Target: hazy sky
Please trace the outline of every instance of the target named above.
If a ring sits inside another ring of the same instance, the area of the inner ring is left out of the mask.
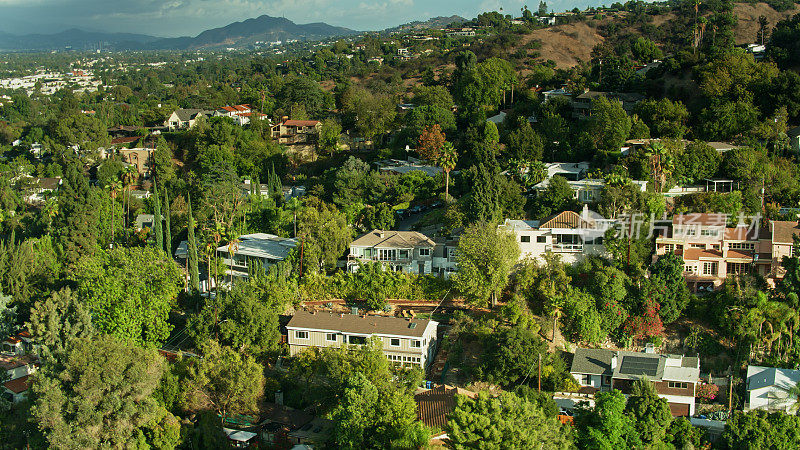
[[[508,14],[518,14],[525,3],[534,11],[538,6],[538,0],[380,0],[376,1],[358,0],[0,0],[0,31],[18,34],[37,33],[48,34],[75,27],[95,31],[115,31],[140,33],[161,36],[193,36],[205,30],[265,14],[273,16],[283,16],[297,23],[322,22],[358,30],[378,30],[415,20],[422,20],[439,15],[448,16],[456,14],[468,18],[475,17],[479,12],[503,9]],[[556,0],[547,2],[556,11],[604,3],[597,0]]]

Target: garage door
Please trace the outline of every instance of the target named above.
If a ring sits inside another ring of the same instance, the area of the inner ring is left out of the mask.
[[[673,416],[689,416],[690,408],[690,404],[673,403],[669,403],[670,410]]]

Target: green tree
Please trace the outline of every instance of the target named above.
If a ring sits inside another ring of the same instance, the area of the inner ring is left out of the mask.
[[[168,337],[172,327],[168,322],[169,314],[175,304],[176,295],[183,284],[179,269],[172,259],[163,259],[161,250],[150,248],[119,248],[99,253],[96,257],[83,259],[75,278],[78,296],[85,299],[92,312],[92,321],[99,331],[117,336],[121,340],[147,346],[158,346]]]
[[[341,125],[333,119],[325,119],[322,123],[319,135],[319,147],[322,151],[332,155],[339,149],[339,142],[342,129]]]
[[[666,98],[658,100],[652,99],[647,99],[640,102],[636,105],[635,110],[636,114],[641,118],[650,130],[652,137],[657,138],[669,138],[680,139],[685,135],[688,130],[686,123],[689,117],[688,109],[679,101],[673,102]]]
[[[653,383],[645,378],[634,381],[625,410],[632,418],[634,426],[643,444],[648,447],[663,444],[667,430],[672,421],[672,415],[667,401],[659,396]]]
[[[631,127],[631,119],[623,108],[622,103],[618,100],[613,100],[604,96],[600,96],[592,101],[591,108],[591,117],[589,126],[591,134],[597,149],[608,152],[616,152],[621,148],[630,135]]]
[[[682,257],[673,253],[659,257],[651,269],[651,276],[648,281],[649,286],[645,288],[651,298],[658,302],[661,307],[659,313],[664,323],[671,323],[678,319],[683,311],[689,303],[691,296],[683,275],[685,266]]]
[[[164,219],[165,217],[164,240],[164,249],[168,257],[171,257],[172,253],[172,243],[171,220],[171,215],[169,197],[167,188],[165,190],[165,197],[164,201],[165,211]]]
[[[303,272],[309,269],[313,271],[325,271],[335,267],[336,262],[350,244],[352,237],[350,229],[347,224],[346,217],[333,206],[318,200],[307,199],[303,207],[297,213],[298,235],[302,242],[303,262]]]
[[[519,259],[520,252],[519,247],[513,234],[500,230],[493,224],[483,222],[467,227],[459,240],[457,255],[458,272],[454,276],[454,286],[474,303],[483,304],[489,301],[490,306],[494,307],[500,294],[508,283],[512,269]]]
[[[68,286],[59,291],[55,292],[45,300],[37,302],[31,311],[30,320],[28,327],[37,344],[41,346],[41,353],[46,357],[62,355],[78,338],[91,337],[95,335],[95,331],[91,321],[91,316],[88,308]]]
[[[37,374],[32,386],[32,416],[44,434],[50,446],[54,448],[83,448],[122,447],[132,442],[139,430],[158,417],[159,411],[158,405],[151,395],[158,385],[165,367],[164,359],[155,351],[127,345],[107,334],[96,338],[78,338],[60,359],[47,362]]]
[[[214,341],[208,341],[202,348],[203,358],[198,358],[188,368],[188,375],[183,385],[185,407],[193,411],[210,410],[215,412],[221,417],[222,422],[236,414],[255,412],[258,401],[263,395],[265,381],[262,366],[257,363],[253,357],[236,351],[228,347],[222,347]]]
[[[624,395],[616,390],[609,392],[603,392],[596,395],[594,408],[585,407],[579,408],[575,417],[576,442],[579,448],[596,449],[610,449],[637,448],[641,443],[632,416],[625,413],[626,400]]]
[[[459,450],[472,448],[493,449],[529,449],[533,448],[566,449],[572,447],[572,433],[555,418],[546,416],[542,410],[532,403],[511,393],[504,393],[497,397],[492,397],[483,391],[474,399],[457,395],[456,406],[446,426],[446,430],[452,447]]]
[[[153,189],[154,193],[153,194],[154,216],[153,223],[154,245],[160,251],[164,249],[164,243],[163,224],[161,212],[161,201],[160,201],[158,188],[156,182],[154,182]]]
[[[575,194],[572,188],[564,177],[556,175],[549,179],[548,185],[544,190],[537,192],[532,208],[536,213],[536,217],[540,220],[563,211],[572,210],[577,210],[578,204],[575,198]]]
[[[800,417],[779,412],[770,412],[756,410],[745,413],[741,411],[734,411],[727,421],[719,443],[720,447],[726,449],[740,449],[791,448],[792,444],[800,441]]]

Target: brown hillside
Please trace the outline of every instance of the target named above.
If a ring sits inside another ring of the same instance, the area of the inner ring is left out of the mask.
[[[768,28],[773,29],[777,22],[800,12],[800,8],[797,4],[793,9],[783,12],[778,12],[765,3],[757,3],[753,4],[745,3],[737,3],[733,9],[738,18],[735,36],[736,44],[742,44],[755,42],[759,26],[758,21],[759,16],[763,15],[766,16],[769,22]]]
[[[571,23],[537,30],[526,36],[523,42],[529,42],[534,39],[541,41],[542,46],[539,52],[542,60],[554,60],[558,68],[568,68],[576,65],[581,61],[588,61],[593,47],[603,41],[603,37],[598,34],[596,29],[591,27],[584,22]]]

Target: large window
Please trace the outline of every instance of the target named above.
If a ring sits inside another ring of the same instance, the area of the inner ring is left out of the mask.
[[[399,347],[400,345],[400,339],[398,338],[391,338],[390,341],[390,346],[395,347]]]
[[[718,231],[719,230],[713,229],[703,228],[705,229],[701,229],[701,236],[714,237],[718,236]]]
[[[546,236],[542,235],[543,236],[537,236],[537,238],[536,242],[539,243],[546,243]]]
[[[378,249],[378,259],[382,261],[392,261],[397,259],[397,250],[395,249]]]
[[[330,342],[334,342],[337,341],[337,335],[334,333],[327,333],[326,336],[326,341]]]
[[[399,259],[409,259],[410,251],[411,250],[406,249],[402,249],[398,251],[398,255]]]
[[[297,339],[302,339],[304,340],[309,339],[309,335],[308,331],[297,331],[296,330],[295,335]]]
[[[530,243],[530,236],[526,235],[522,235],[521,237],[520,235],[520,242],[525,243]]]
[[[582,375],[581,385],[588,386],[592,384],[592,376],[588,374],[584,374],[586,375]]]
[[[734,250],[747,250],[751,251],[754,250],[755,243],[741,242],[732,242],[730,243],[729,244],[729,249]]]
[[[348,343],[351,344],[358,345],[362,345],[366,344],[367,338],[364,336],[354,336],[350,335],[352,336],[348,336]]]
[[[686,382],[677,382],[672,381],[668,382],[668,388],[681,389],[688,389],[688,383]]]
[[[736,275],[745,274],[749,272],[750,268],[749,264],[745,263],[727,263],[727,271],[728,275]]]
[[[718,263],[716,262],[705,262],[703,265],[703,275],[707,275],[716,276],[718,272]]]

